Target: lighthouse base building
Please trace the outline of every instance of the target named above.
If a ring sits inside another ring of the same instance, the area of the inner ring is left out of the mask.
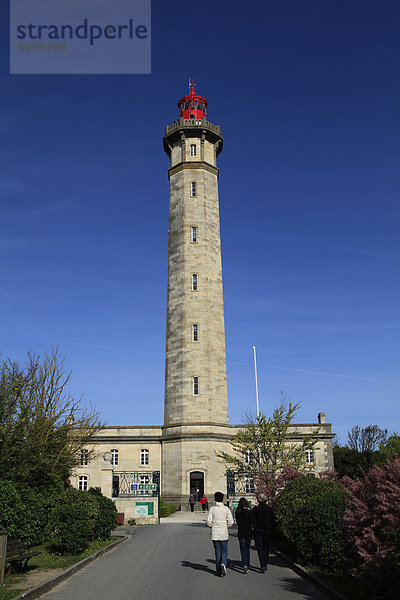
[[[199,500],[203,493],[210,501],[215,491],[222,491],[233,500],[239,495],[253,495],[252,481],[236,481],[217,456],[216,452],[230,452],[230,441],[240,426],[229,424],[227,390],[218,183],[219,173],[217,159],[224,146],[220,128],[207,120],[207,99],[198,95],[191,84],[188,95],[178,100],[179,119],[166,128],[163,140],[164,149],[169,159],[169,223],[164,426],[116,426],[102,429],[90,444],[94,457],[89,462],[86,450],[81,453],[81,464],[73,475],[73,484],[79,488],[100,487],[103,493],[115,500],[121,521],[158,522],[160,494],[165,502],[174,504],[181,510],[187,510],[189,495],[194,492]],[[319,413],[317,423],[292,425],[287,443],[300,443],[304,435],[318,430],[316,447],[304,457],[317,473],[333,467],[331,424],[325,423],[324,413]]]

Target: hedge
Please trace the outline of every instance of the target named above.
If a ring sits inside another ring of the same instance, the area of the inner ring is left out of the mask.
[[[275,507],[278,524],[281,533],[294,544],[302,561],[333,570],[339,570],[342,564],[343,546],[343,517],[346,506],[346,492],[343,486],[338,482],[322,480],[311,476],[304,476],[289,482],[278,498]]]
[[[95,519],[93,531],[94,538],[99,538],[104,540],[109,538],[112,530],[116,528],[117,524],[117,510],[114,502],[102,494],[99,488],[90,488],[89,493],[96,501],[98,508],[98,513]]]

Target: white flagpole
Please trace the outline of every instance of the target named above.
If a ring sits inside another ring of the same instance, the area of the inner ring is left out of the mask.
[[[256,348],[254,345],[253,347],[254,363],[255,377],[256,397],[256,401],[257,419],[259,415],[260,414],[259,409],[258,387],[257,372],[256,352]]]

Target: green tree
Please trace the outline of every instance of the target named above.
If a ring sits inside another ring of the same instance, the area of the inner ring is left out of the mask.
[[[0,472],[2,478],[34,485],[40,485],[67,478],[72,468],[78,464],[80,450],[100,428],[99,413],[90,405],[85,407],[82,398],[76,399],[67,391],[71,373],[66,371],[64,361],[59,357],[58,349],[54,349],[42,357],[28,353],[26,364],[21,367],[18,363],[7,360],[0,365]]]
[[[367,450],[362,452],[350,448],[346,446],[334,446],[333,451],[335,470],[339,477],[349,477],[352,479],[363,477],[365,473],[369,471],[374,465],[382,463],[382,456],[380,452]]]
[[[393,460],[396,458],[400,458],[400,436],[397,432],[393,432],[393,433],[386,441],[381,443],[379,450],[385,462],[388,460]]]
[[[353,427],[349,433],[348,431],[348,447],[359,452],[372,451],[378,450],[379,446],[387,441],[388,435],[388,430],[380,428],[377,424],[373,425],[369,425],[363,428],[357,425]]]
[[[272,418],[260,413],[256,419],[247,418],[243,428],[239,429],[231,441],[232,453],[220,452],[216,455],[223,460],[227,467],[236,472],[256,480],[276,479],[283,469],[288,466],[295,467],[298,471],[303,472],[313,467],[305,463],[305,451],[313,449],[317,441],[317,436],[319,429],[307,435],[298,434],[296,441],[289,441],[289,430],[294,416],[299,408],[299,404],[293,405],[282,397],[281,403],[273,412]]]

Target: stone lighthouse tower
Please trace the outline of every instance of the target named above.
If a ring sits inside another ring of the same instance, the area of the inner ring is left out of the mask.
[[[165,409],[162,439],[162,495],[168,501],[186,506],[189,494],[193,491],[209,494],[226,489],[225,468],[216,456],[214,451],[225,449],[231,436],[228,420],[224,318],[221,257],[217,158],[222,149],[223,141],[219,127],[209,122],[206,116],[208,104],[206,99],[198,95],[191,83],[188,95],[178,100],[179,119],[166,129],[163,141],[165,151],[170,158],[169,178],[170,184],[169,213],[168,272],[165,387]]]

